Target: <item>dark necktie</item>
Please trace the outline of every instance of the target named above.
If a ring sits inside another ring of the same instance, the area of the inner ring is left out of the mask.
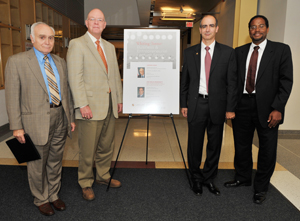
[[[54,73],[52,68],[49,62],[48,56],[46,55],[45,54],[44,59],[45,61],[44,66],[47,77],[47,79],[49,87],[51,99],[53,104],[59,105],[60,101],[60,99],[58,87]]]
[[[206,82],[206,87],[208,93],[208,86],[209,78],[211,63],[211,56],[209,52],[210,48],[211,47],[206,46],[205,48],[206,52],[205,59],[205,66]]]
[[[246,91],[250,94],[254,91],[255,79],[256,72],[257,66],[258,52],[259,46],[255,46],[250,59],[248,70],[246,84]]]

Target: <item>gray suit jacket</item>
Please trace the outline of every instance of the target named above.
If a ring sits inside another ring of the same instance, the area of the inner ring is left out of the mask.
[[[11,130],[24,129],[25,133],[28,133],[35,145],[45,145],[48,140],[50,121],[50,112],[49,97],[39,64],[33,49],[29,51],[19,53],[10,57],[9,58],[5,70],[5,86],[6,106]],[[68,129],[69,137],[71,134],[71,122],[74,122],[74,112],[72,99],[67,80],[67,69],[65,61],[61,58],[53,54],[51,54],[60,76],[61,101],[68,121]]]
[[[118,111],[117,104],[122,102],[122,88],[119,70],[114,46],[103,39],[101,39],[104,49],[107,61],[108,69],[108,74],[102,60],[94,44],[88,34],[87,32],[84,36],[71,40],[70,42],[67,57],[67,62],[69,74],[69,81],[74,101],[75,109],[75,115],[76,119],[82,119],[81,113],[79,108],[84,106],[89,105],[93,114],[93,118],[90,120],[102,120],[106,118],[109,105],[109,88],[111,89],[111,93],[113,113],[116,118],[118,117]]]

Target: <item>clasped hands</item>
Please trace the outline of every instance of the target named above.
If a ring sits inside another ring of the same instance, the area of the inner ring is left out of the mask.
[[[226,119],[234,119],[235,117],[235,112],[226,112]],[[187,117],[188,109],[189,108],[181,108],[181,112],[183,116],[183,117]]]
[[[88,120],[93,118],[93,115],[91,110],[88,104],[87,106],[81,107],[80,110],[82,118],[87,119],[88,119]],[[122,112],[123,106],[123,104],[121,103],[116,104],[118,105],[118,113]]]

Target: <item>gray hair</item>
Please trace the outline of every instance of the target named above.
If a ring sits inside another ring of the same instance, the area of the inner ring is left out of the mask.
[[[31,34],[34,41],[35,39],[34,30],[36,26],[40,25],[41,24],[48,25],[46,26],[50,27],[54,34],[55,36],[55,32],[54,28],[43,22],[37,22],[31,25]]]

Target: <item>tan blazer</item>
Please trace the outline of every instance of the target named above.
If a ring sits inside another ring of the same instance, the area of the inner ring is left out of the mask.
[[[108,66],[108,74],[102,60],[94,44],[87,33],[84,35],[76,39],[70,41],[67,57],[67,63],[69,74],[69,82],[74,100],[75,114],[76,119],[82,119],[79,108],[84,106],[89,105],[93,114],[92,120],[102,120],[106,118],[109,105],[109,87],[111,90],[112,103],[113,109],[113,113],[116,118],[118,117],[118,111],[117,104],[122,102],[122,88],[119,70],[116,58],[115,47],[110,43],[102,39],[101,39],[104,49]]]
[[[24,129],[25,133],[28,133],[35,145],[45,145],[48,140],[50,121],[50,112],[49,97],[43,76],[37,59],[34,50],[32,49],[29,51],[20,53],[9,57],[5,70],[5,88],[6,106],[11,130]],[[68,121],[68,134],[71,135],[71,122],[74,122],[74,113],[73,104],[70,91],[67,80],[67,69],[65,61],[61,58],[53,54],[51,54],[60,76],[61,101]]]

